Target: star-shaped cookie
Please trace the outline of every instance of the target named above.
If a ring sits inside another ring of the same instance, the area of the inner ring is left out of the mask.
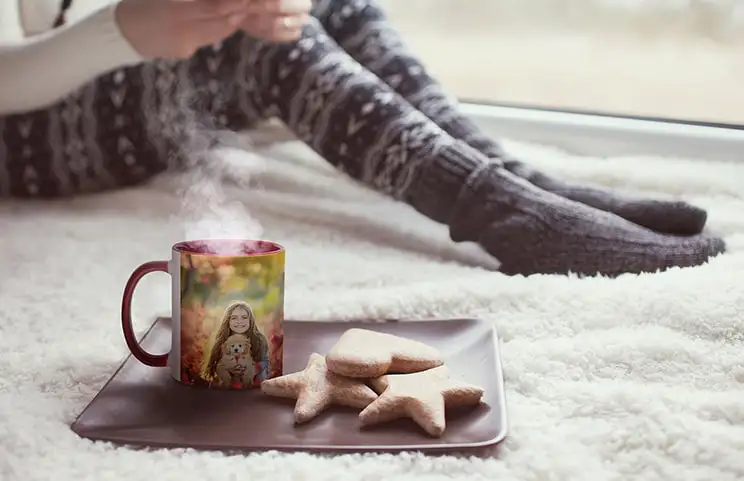
[[[261,383],[261,389],[265,394],[278,397],[297,399],[294,411],[295,421],[298,424],[310,421],[331,405],[339,405],[357,408],[364,408],[377,398],[377,394],[367,385],[362,380],[345,378],[329,372],[323,355],[312,353],[304,370],[271,379],[266,380]]]
[[[376,378],[388,373],[411,373],[421,371],[442,365],[444,361],[440,351],[421,342],[385,333],[357,328],[353,328],[344,332],[325,357],[329,370],[339,375],[356,378]]]
[[[431,436],[440,437],[445,430],[446,426],[445,409],[458,406],[478,405],[484,393],[482,388],[468,384],[453,378],[447,367],[443,365],[426,371],[409,374],[386,375],[370,381],[370,385],[381,395],[359,413],[359,419],[364,427],[406,417],[410,417]]]

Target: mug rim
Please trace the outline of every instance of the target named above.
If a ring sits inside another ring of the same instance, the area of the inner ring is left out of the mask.
[[[259,257],[279,254],[285,252],[285,248],[277,242],[263,239],[235,238],[210,238],[206,239],[195,239],[180,241],[172,245],[172,251],[180,254],[199,255],[213,257]],[[225,254],[206,252],[201,252],[193,245],[198,244],[220,243],[218,242],[242,243],[256,243],[260,245],[268,246],[268,250],[260,250],[256,252],[235,254]]]

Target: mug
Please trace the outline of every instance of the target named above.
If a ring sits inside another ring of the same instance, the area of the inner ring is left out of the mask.
[[[260,386],[262,380],[283,375],[283,334],[285,249],[274,242],[259,240],[218,239],[179,242],[173,246],[171,260],[147,262],[136,268],[127,281],[122,298],[122,327],[126,343],[133,356],[146,366],[167,367],[177,381],[188,385],[222,389],[248,389]],[[170,353],[157,355],[149,353],[140,346],[133,331],[131,313],[132,298],[138,282],[146,275],[153,272],[165,272],[171,275],[172,293],[172,337]]]

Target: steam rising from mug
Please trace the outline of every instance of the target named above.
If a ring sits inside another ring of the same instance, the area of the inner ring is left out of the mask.
[[[167,133],[179,150],[176,155],[180,163],[185,163],[186,170],[180,192],[182,202],[180,212],[176,218],[182,224],[184,240],[228,238],[239,239],[260,239],[263,233],[263,228],[257,219],[252,216],[244,203],[235,198],[231,199],[225,183],[231,181],[241,190],[233,189],[236,197],[247,190],[249,177],[263,166],[263,160],[257,155],[250,152],[251,146],[245,135],[218,129],[214,119],[193,108],[196,90],[182,78],[176,89],[180,91],[177,96],[177,107],[174,112],[167,112],[175,118],[164,123],[173,130]],[[238,255],[243,250],[234,245],[235,252],[211,252],[215,254]]]
[[[235,162],[255,160],[257,156],[232,148],[220,147],[202,155],[205,162],[191,168],[184,179],[186,181],[182,192],[181,218],[184,223],[184,240],[229,238],[240,239],[259,239],[263,233],[263,228],[257,219],[251,215],[245,204],[236,199],[231,199],[226,192],[225,183],[229,177],[230,162]],[[247,177],[250,173],[245,165],[239,172],[244,176],[239,185],[247,188]]]

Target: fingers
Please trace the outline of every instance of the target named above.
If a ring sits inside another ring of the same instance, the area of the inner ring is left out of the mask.
[[[247,0],[246,13],[249,15],[269,15],[278,17],[283,16],[292,16],[305,15],[309,13],[312,7],[312,0]]]
[[[192,38],[193,42],[199,45],[205,45],[218,42],[232,34],[238,27],[243,19],[241,14],[236,16],[229,16],[215,17],[207,20],[203,20],[198,23],[198,27],[194,29],[193,33],[194,37]]]
[[[243,13],[247,15],[264,15],[277,17],[286,16],[295,16],[308,14],[312,7],[312,0],[172,0],[180,3],[179,8],[183,9],[184,13],[194,18],[205,18]]]
[[[169,0],[179,5],[172,12],[193,26],[188,33],[189,45],[193,43],[204,45],[222,40],[239,28],[256,37],[275,42],[285,42],[297,40],[301,35],[302,29],[309,19],[308,11],[311,6],[311,0]]]
[[[312,0],[249,0],[246,9],[247,15],[242,24],[245,31],[257,37],[277,42],[284,42],[296,40],[301,36],[302,28],[308,21],[310,11],[312,7]]]
[[[178,8],[183,15],[196,19],[210,19],[216,17],[223,17],[245,13],[249,0],[175,0],[179,2]]]
[[[302,31],[302,27],[308,22],[308,15],[300,15],[298,16],[289,16],[264,18],[263,24],[266,31],[266,36],[276,42],[282,42],[294,40],[300,37]]]
[[[278,16],[251,15],[244,18],[239,27],[253,36],[277,42],[286,42],[296,40],[301,36],[303,26],[308,22],[308,15],[285,16]]]

